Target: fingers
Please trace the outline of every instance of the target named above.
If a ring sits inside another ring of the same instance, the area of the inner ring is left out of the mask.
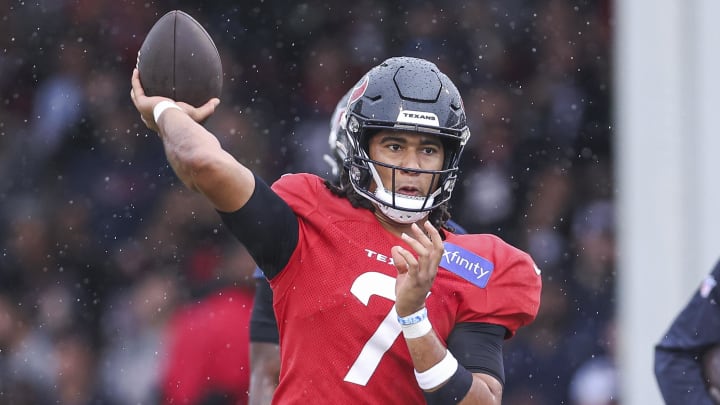
[[[131,79],[132,89],[134,96],[141,97],[145,96],[144,90],[141,84],[139,76],[139,71],[136,67],[133,71]]]
[[[198,108],[184,102],[176,102],[177,105],[196,122],[203,122],[214,113],[217,106],[221,101],[217,98],[213,98]]]
[[[145,105],[142,101],[144,97],[144,91],[139,79],[139,72],[136,67],[133,71],[131,79],[131,87],[130,94],[131,100],[140,114],[140,117],[145,126],[149,129],[156,131],[158,130],[154,122],[151,122],[147,116],[152,113],[151,112],[150,106]]]
[[[410,270],[411,266],[410,262],[414,263],[412,266],[415,270],[417,267],[417,262],[415,258],[412,253],[403,248],[399,246],[395,246],[391,248],[391,253],[393,260],[393,262],[399,273],[402,274],[406,273]]]
[[[444,248],[442,239],[437,229],[427,221],[423,226],[427,233],[423,232],[419,226],[415,224],[411,225],[412,236],[404,233],[400,237],[414,250],[414,254],[406,249],[396,246],[396,252],[393,252],[393,257],[396,262],[396,266],[400,272],[407,272],[413,275],[418,275],[428,273],[428,276],[433,277],[437,270]]]
[[[207,102],[203,105],[193,111],[192,117],[197,121],[202,121],[204,120],[214,113],[216,107],[219,105],[220,101],[218,98],[213,98]]]
[[[156,130],[156,124],[152,118],[153,108],[160,102],[164,100],[175,101],[165,97],[156,96],[152,97],[147,97],[140,81],[139,70],[136,68],[132,71],[130,96],[136,108],[140,112],[143,122],[151,129]],[[213,98],[201,106],[197,107],[179,101],[175,103],[189,116],[196,122],[201,123],[213,114],[220,101],[218,98]]]
[[[444,249],[442,238],[437,228],[434,227],[430,222],[431,221],[426,221],[423,225],[434,247],[437,248]]]
[[[423,225],[423,226],[427,233],[423,232],[417,224],[412,224],[411,228],[414,238],[404,233],[401,235],[402,239],[412,247],[419,256],[428,257],[434,250],[443,249],[442,239],[439,233],[435,227],[427,221]]]
[[[395,267],[398,271],[396,286],[396,306],[398,313],[411,313],[422,307],[431,288],[438,271],[438,267],[444,250],[442,239],[438,231],[427,221],[422,227],[412,224],[410,234],[402,233],[401,238],[411,249],[400,246],[394,246],[391,251]]]
[[[211,99],[202,107],[209,106],[214,110],[220,103],[220,99],[218,98],[213,98]]]

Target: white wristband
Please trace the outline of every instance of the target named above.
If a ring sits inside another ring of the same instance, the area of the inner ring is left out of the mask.
[[[397,316],[398,323],[401,325],[410,325],[415,324],[427,318],[427,307],[422,307],[421,309],[405,317]]]
[[[153,115],[156,125],[161,115],[161,114],[169,108],[173,108],[182,111],[180,107],[173,102],[166,100],[164,100],[155,105],[153,109]]]
[[[424,307],[416,312],[407,316],[403,317],[398,316],[397,320],[400,325],[405,338],[417,338],[425,335],[433,329],[427,315],[427,308]]]
[[[434,388],[445,382],[453,376],[457,370],[458,366],[458,362],[457,361],[449,350],[446,350],[446,355],[442,360],[426,371],[420,373],[414,370],[416,379],[420,388],[426,391]]]
[[[401,325],[401,327],[403,334],[406,339],[413,338],[418,338],[423,336],[429,333],[432,329],[432,324],[427,317],[416,323],[407,325]]]

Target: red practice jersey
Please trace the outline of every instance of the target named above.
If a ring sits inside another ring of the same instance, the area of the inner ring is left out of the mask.
[[[391,248],[398,244],[412,251],[402,240],[387,232],[369,210],[352,208],[347,199],[334,196],[319,177],[305,174],[285,175],[272,186],[273,190],[291,206],[299,221],[299,242],[286,267],[271,280],[278,323],[282,364],[279,384],[274,397],[274,403],[283,404],[337,403],[412,404],[424,403],[424,398],[413,373],[413,365],[398,322],[394,306],[396,269],[392,263]],[[456,235],[446,232],[445,251],[438,274],[426,302],[429,318],[437,335],[446,342],[456,323],[479,322],[500,325],[507,329],[509,338],[520,327],[532,321],[538,312],[541,283],[538,270],[529,255],[491,235]]]

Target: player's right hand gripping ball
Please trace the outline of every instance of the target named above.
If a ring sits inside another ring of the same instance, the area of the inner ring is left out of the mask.
[[[213,97],[220,97],[223,79],[222,66],[218,50],[210,36],[200,23],[182,11],[174,10],[161,17],[153,26],[147,35],[138,54],[137,67],[140,73],[140,80],[147,96],[163,96],[199,107]]]

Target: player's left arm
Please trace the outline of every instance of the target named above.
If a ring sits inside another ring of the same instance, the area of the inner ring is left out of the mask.
[[[496,325],[477,323],[458,324],[449,339],[447,348],[432,330],[422,336],[413,338],[405,334],[406,341],[415,367],[418,383],[423,390],[428,404],[488,404],[497,405],[501,403],[503,390],[503,375],[502,344],[506,328]]]
[[[435,279],[444,249],[443,241],[438,231],[427,221],[422,229],[415,223],[412,227],[412,235],[403,234],[402,239],[413,249],[414,253],[400,246],[392,247],[393,260],[398,272],[396,283],[396,310],[403,330],[403,334],[412,359],[418,384],[425,394],[428,404],[473,404],[496,405],[501,404],[503,385],[497,378],[483,372],[472,373],[460,363],[434,332],[425,307],[425,300]]]

